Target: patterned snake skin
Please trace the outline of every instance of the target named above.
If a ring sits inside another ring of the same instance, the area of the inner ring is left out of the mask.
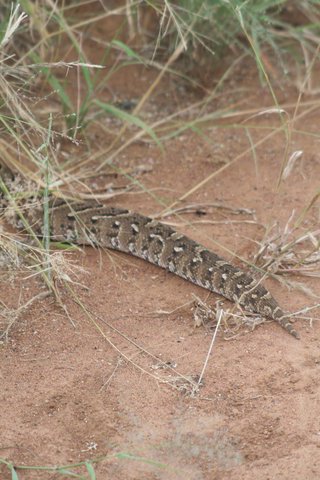
[[[182,234],[177,232],[170,227],[148,217],[119,208],[78,205],[71,207],[65,205],[52,208],[50,237],[55,240],[72,242],[78,244],[106,247],[136,256],[165,269],[183,278],[208,290],[219,294],[234,302],[238,303],[246,309],[277,321],[284,329],[296,338],[300,338],[285,314],[270,293],[253,278],[214,253]],[[41,230],[41,221],[38,220],[38,230]]]

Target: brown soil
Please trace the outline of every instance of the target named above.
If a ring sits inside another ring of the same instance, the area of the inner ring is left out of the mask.
[[[208,327],[194,328],[190,303],[194,294],[213,306],[218,297],[151,265],[129,256],[87,248],[68,255],[86,270],[79,273],[74,290],[92,316],[88,317],[65,291],[63,299],[71,315],[72,323],[50,297],[31,305],[17,320],[10,332],[9,341],[0,347],[1,412],[0,417],[0,457],[12,459],[19,465],[60,465],[107,456],[95,466],[98,479],[181,479],[214,480],[318,479],[320,468],[320,366],[319,323],[300,320],[295,324],[302,337],[298,342],[273,322],[262,324],[253,331],[243,326],[233,340],[224,340],[224,326],[219,333],[204,376],[204,384],[197,395],[189,396],[188,379],[201,373],[213,333]],[[304,153],[286,181],[276,188],[285,146],[284,134],[278,133],[255,150],[256,159],[248,152],[188,197],[183,204],[199,202],[221,203],[225,206],[255,210],[257,223],[244,223],[252,217],[215,209],[202,218],[196,215],[184,217],[188,222],[203,219],[220,223],[180,226],[180,230],[231,260],[231,256],[223,247],[248,260],[252,259],[264,234],[264,227],[277,222],[283,228],[295,209],[295,218],[309,202],[319,186],[320,171],[319,142],[317,136],[294,133],[291,148]],[[146,144],[133,145],[121,159],[121,166],[149,165],[151,169],[140,177],[142,184],[167,202],[176,199],[250,147],[248,137],[243,129],[209,127],[206,140],[189,132],[167,142],[165,155]],[[1,285],[1,298],[9,308],[17,308],[42,290],[41,283],[34,279],[27,280],[25,271],[19,280],[17,273]],[[244,108],[273,106],[268,91],[259,85],[254,65],[246,65],[246,76],[240,68],[226,88],[248,88],[252,94]],[[266,285],[285,309],[293,312],[317,302],[296,290],[288,290],[275,280],[267,280]],[[129,83],[123,71],[118,74],[115,88],[119,97],[131,98],[142,93],[155,74],[135,69]],[[154,214],[162,208],[146,194],[124,196],[116,203],[147,214]],[[183,96],[177,85],[171,85],[166,94],[162,91],[151,111],[170,111]],[[277,119],[272,114],[247,123],[262,128],[249,130],[255,141],[266,136],[266,128],[276,126]],[[320,120],[318,111],[314,111],[295,124],[295,129],[316,134]],[[315,204],[306,217],[302,228],[310,228],[319,221],[319,210]],[[59,478],[56,474],[19,471],[20,479]],[[296,103],[297,91],[290,89],[278,95],[282,104]],[[298,281],[320,295],[318,279],[302,277]],[[9,479],[8,471],[0,467],[1,480]],[[117,458],[121,451],[135,458]],[[313,310],[310,315],[316,317],[320,310]],[[170,365],[160,369],[161,361]]]

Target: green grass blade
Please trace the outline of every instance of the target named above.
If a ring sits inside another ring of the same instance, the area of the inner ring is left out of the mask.
[[[19,478],[16,471],[15,470],[13,466],[12,465],[11,472],[11,479],[14,480],[19,480]]]
[[[169,466],[161,462],[150,460],[150,459],[138,456],[128,453],[124,452],[120,452],[115,455],[116,458],[121,459],[125,459],[139,461],[139,462],[155,466],[159,468],[162,468],[167,469],[168,467]]]
[[[94,469],[94,468],[91,462],[87,461],[86,460],[85,465],[89,474],[91,480],[96,480],[96,475]]]
[[[56,91],[66,111],[73,114],[74,107],[72,102],[66,91],[61,83],[58,79],[50,70],[47,66],[41,65],[41,60],[39,56],[34,52],[29,54],[34,62],[39,64],[39,68],[42,73],[45,74],[51,87]]]
[[[123,51],[129,58],[137,60],[140,63],[146,64],[145,60],[140,55],[135,52],[129,47],[124,43],[119,40],[112,40],[111,45],[117,47]]]
[[[143,121],[139,118],[120,109],[112,105],[102,102],[99,100],[94,100],[94,103],[106,112],[120,119],[125,122],[136,126],[145,131],[155,142],[162,151],[163,148],[160,140],[155,133],[151,127],[150,127]]]

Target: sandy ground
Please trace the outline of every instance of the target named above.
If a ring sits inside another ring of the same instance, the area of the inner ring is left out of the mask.
[[[214,307],[218,297],[143,261],[119,254],[86,248],[81,252],[68,253],[68,257],[85,269],[78,276],[74,290],[91,316],[86,315],[67,292],[63,292],[63,300],[70,313],[71,322],[50,297],[33,304],[21,314],[11,330],[8,342],[0,344],[0,457],[13,460],[19,465],[58,465],[106,457],[95,466],[98,479],[160,479],[216,480],[318,479],[320,468],[320,327],[317,321],[299,320],[295,324],[302,337],[297,341],[272,322],[262,324],[253,330],[243,325],[229,341],[224,339],[231,334],[224,323],[219,331],[198,393],[191,397],[189,379],[200,375],[212,337],[210,325],[195,329],[191,304],[194,294]],[[149,165],[150,169],[139,177],[140,182],[166,202],[175,200],[231,161],[229,167],[207,181],[184,201],[183,205],[199,202],[216,203],[235,209],[254,210],[256,222],[249,213],[236,215],[220,208],[211,208],[205,216],[193,214],[169,220],[181,224],[177,228],[237,264],[242,263],[230,253],[251,261],[268,226],[277,222],[282,230],[295,209],[295,220],[319,187],[320,169],[319,138],[294,132],[291,150],[303,150],[303,155],[280,188],[276,188],[285,146],[284,134],[276,134],[255,150],[256,158],[249,152],[234,160],[251,146],[244,128],[220,128],[212,126],[207,132],[207,140],[189,132],[167,142],[165,154],[147,144],[139,144],[124,152],[121,167]],[[3,273],[0,298],[10,308],[17,308],[42,290],[40,281],[26,278],[26,271],[12,275]],[[269,279],[265,283],[284,309],[293,312],[316,303],[316,299]],[[117,204],[149,215],[163,209],[147,194],[121,196]],[[245,108],[272,106],[269,93],[254,80],[255,68],[246,72],[250,96]],[[247,124],[262,128],[250,129],[254,142],[266,136],[266,129],[279,124],[278,120],[271,115],[256,118]],[[318,108],[295,123],[295,129],[316,134],[320,121]],[[139,90],[141,76],[137,69],[129,87],[126,79],[118,83],[119,93],[129,97]],[[301,231],[310,229],[319,222],[319,208],[315,203],[303,221]],[[170,110],[175,84],[159,97],[156,107]],[[57,474],[19,471],[20,479],[59,478]],[[319,280],[308,277],[291,277],[320,294]],[[283,104],[295,103],[298,93],[293,88],[278,95]],[[246,87],[244,71],[239,68],[235,81]],[[1,480],[10,479],[7,469],[0,467]],[[128,458],[117,458],[118,453],[126,453]],[[148,83],[148,74],[144,71],[143,82]],[[309,314],[318,317],[319,308]],[[192,225],[197,219],[207,222]],[[224,300],[225,309],[233,306]]]

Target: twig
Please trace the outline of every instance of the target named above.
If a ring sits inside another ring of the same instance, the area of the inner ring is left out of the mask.
[[[192,394],[194,395],[199,389],[206,368],[213,348],[214,343],[216,338],[217,332],[221,322],[223,314],[223,310],[219,310],[219,317],[211,342],[205,361],[199,378],[197,384],[197,386],[193,388]]]

